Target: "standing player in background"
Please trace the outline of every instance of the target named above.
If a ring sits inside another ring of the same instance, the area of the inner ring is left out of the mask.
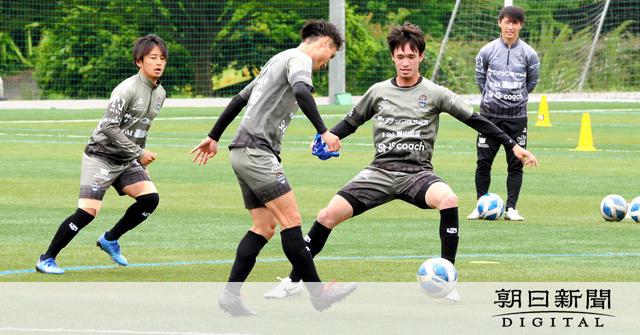
[[[311,255],[304,242],[301,227],[301,218],[294,195],[280,163],[281,139],[299,107],[328,145],[331,152],[339,150],[341,144],[338,137],[328,132],[318,111],[313,96],[312,71],[324,68],[340,48],[343,40],[335,26],[329,22],[311,20],[303,26],[300,33],[302,41],[298,47],[281,52],[272,57],[262,68],[259,76],[234,97],[225,109],[207,137],[190,153],[194,153],[193,161],[203,165],[217,153],[218,142],[223,132],[244,107],[248,105],[237,132],[230,145],[230,160],[242,192],[245,206],[252,218],[253,225],[240,242],[227,284],[219,298],[219,307],[232,315],[255,315],[243,303],[240,297],[241,286],[251,272],[260,251],[274,234],[276,224],[280,224],[282,245],[285,255],[304,280],[310,293],[313,306],[322,311],[349,294],[356,288],[354,284],[342,286],[322,286]]]
[[[392,28],[387,38],[391,56],[396,68],[396,76],[388,80],[374,84],[365,94],[356,106],[330,132],[343,139],[369,120],[373,120],[373,138],[376,151],[373,162],[350,181],[331,199],[327,207],[320,210],[305,240],[309,249],[314,256],[322,250],[332,229],[345,220],[396,199],[402,200],[422,209],[437,209],[440,213],[440,224],[441,256],[454,264],[458,245],[458,199],[450,186],[434,173],[431,161],[441,113],[447,113],[472,128],[483,133],[510,148],[516,156],[528,165],[537,166],[537,161],[534,155],[518,145],[502,131],[481,115],[476,113],[455,94],[446,88],[435,84],[420,75],[420,64],[424,58],[425,43],[423,31],[412,23]],[[298,274],[298,269],[294,266],[288,278],[283,279],[281,283],[265,294],[265,298],[282,298],[300,291],[300,281],[305,279]]]
[[[528,94],[533,91],[538,81],[539,61],[536,51],[518,37],[525,21],[524,9],[508,5],[500,11],[498,21],[501,32],[501,37],[489,43],[482,48],[476,58],[476,80],[482,96],[479,112],[515,140],[521,147],[526,148],[527,142],[527,112]],[[491,181],[491,170],[494,159],[502,144],[479,132],[477,139],[477,164],[475,179],[477,198],[488,193]],[[507,185],[506,220],[523,221],[524,219],[519,213],[516,207],[523,179],[523,164],[508,147],[505,148],[508,167]],[[481,218],[475,208],[467,218],[473,220]]]
[[[93,133],[84,151],[81,168],[80,189],[78,207],[74,213],[62,222],[45,253],[41,255],[36,265],[36,271],[49,274],[61,274],[65,271],[57,266],[55,259],[59,252],[76,236],[78,232],[96,217],[102,206],[102,200],[107,189],[112,185],[120,195],[128,195],[137,201],[127,209],[124,215],[113,227],[98,238],[97,245],[111,257],[113,261],[122,266],[128,265],[126,258],[122,255],[118,241],[121,236],[148,218],[158,205],[159,199],[158,191],[148,175],[147,168],[156,158],[156,154],[145,147],[148,130],[163,104],[166,93],[159,80],[164,71],[168,55],[166,44],[159,36],[151,34],[140,38],[136,41],[132,51],[133,61],[137,65],[139,72],[120,83],[112,92],[108,108]]]

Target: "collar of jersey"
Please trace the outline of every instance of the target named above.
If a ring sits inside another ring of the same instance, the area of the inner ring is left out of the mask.
[[[410,86],[399,86],[397,83],[397,79],[396,81],[397,76],[394,76],[391,80],[392,85],[399,88],[411,88],[415,87],[421,83],[423,79],[422,75],[421,77],[420,75],[419,78],[417,82],[414,85]]]
[[[514,48],[519,44],[520,38],[518,38],[511,46],[510,48]],[[502,36],[499,37],[500,41],[505,47],[509,48],[509,46],[502,38]]]
[[[159,86],[160,85],[160,81],[158,78],[157,84],[155,84],[149,79],[140,72],[137,74],[141,81],[151,88],[153,89]]]

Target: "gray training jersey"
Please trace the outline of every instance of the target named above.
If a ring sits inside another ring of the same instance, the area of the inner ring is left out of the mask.
[[[121,82],[112,92],[107,110],[94,131],[85,149],[86,154],[100,157],[117,164],[124,164],[135,160],[142,152],[146,142],[147,133],[153,121],[163,104],[166,97],[166,92],[160,84],[156,85],[142,74],[138,73]]]
[[[304,82],[312,87],[312,59],[302,51],[294,48],[286,50],[273,56],[263,67],[259,75],[238,94],[249,101],[238,130],[229,147],[231,148],[246,147],[262,148],[279,155],[281,148],[282,137],[293,118],[298,108],[292,87],[297,82]]]
[[[510,47],[499,38],[487,44],[481,49],[476,58],[476,81],[482,95],[480,110],[481,115],[502,118],[517,118],[526,117],[527,110],[528,94],[533,91],[538,81],[539,69],[539,60],[535,50],[523,41],[519,39]]]
[[[416,172],[426,170],[432,170],[431,158],[438,129],[440,113],[445,112],[462,121],[467,120],[473,113],[472,108],[466,104],[453,92],[426,79],[421,77],[420,81],[412,87],[399,87],[395,84],[393,79],[374,84],[365,94],[355,107],[345,116],[345,121],[357,128],[368,120],[373,118],[373,128],[374,144],[376,152],[372,165],[386,170],[404,172]]]

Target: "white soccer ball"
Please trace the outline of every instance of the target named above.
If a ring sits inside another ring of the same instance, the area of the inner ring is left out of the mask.
[[[500,218],[503,214],[505,209],[503,200],[500,196],[494,193],[487,193],[478,199],[477,206],[477,210],[481,219],[490,220],[496,220]]]
[[[627,205],[626,201],[622,196],[615,194],[610,194],[605,197],[601,202],[600,206],[600,210],[601,214],[605,220],[610,221],[621,221],[625,217],[627,210]]]
[[[640,222],[640,196],[634,198],[629,205],[628,211],[631,218],[636,222]]]
[[[455,267],[451,262],[443,258],[430,258],[423,263],[419,268],[417,274],[417,279],[425,293],[426,294],[434,298],[442,298],[449,294],[455,287],[458,275]]]

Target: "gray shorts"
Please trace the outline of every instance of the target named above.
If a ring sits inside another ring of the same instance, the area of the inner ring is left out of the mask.
[[[233,148],[229,155],[232,167],[237,177],[242,193],[246,209],[265,207],[265,203],[273,200],[291,191],[291,188],[285,176],[283,167],[273,153],[259,149],[253,148],[246,147],[242,148]]]
[[[342,188],[337,194],[346,199],[351,205],[354,211],[353,216],[358,215],[368,210],[393,200],[398,199],[405,201],[423,209],[430,208],[425,201],[425,195],[429,187],[436,182],[445,182],[431,171],[423,171],[416,173],[410,173],[389,171],[372,166],[368,166],[357,175]]]
[[[149,177],[145,172],[143,167],[135,159],[133,162],[122,165],[113,164],[96,157],[83,154],[81,169],[80,192],[79,197],[89,199],[102,200],[109,186],[113,186],[121,196],[126,194],[121,190],[127,186],[142,181],[150,181]]]

